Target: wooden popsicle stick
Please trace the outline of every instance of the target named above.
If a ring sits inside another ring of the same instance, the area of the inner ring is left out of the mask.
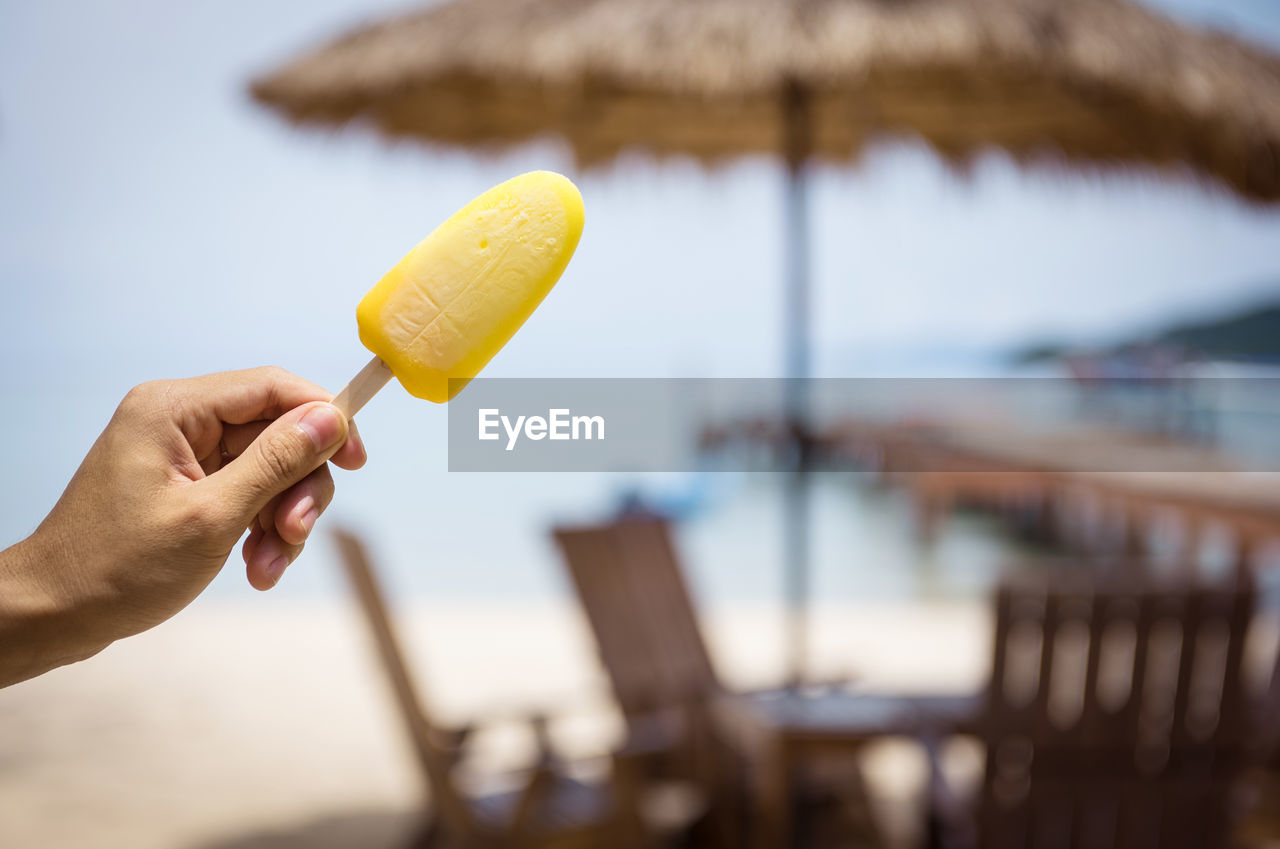
[[[332,403],[340,409],[349,420],[393,377],[391,370],[379,357],[375,356],[348,384],[334,399]]]

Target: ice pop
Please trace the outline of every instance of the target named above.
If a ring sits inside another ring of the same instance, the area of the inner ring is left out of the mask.
[[[569,179],[553,172],[535,171],[512,178],[475,198],[419,243],[364,296],[356,310],[360,341],[376,356],[333,401],[351,417],[393,376],[414,396],[440,403],[448,401],[488,363],[522,325],[562,275],[579,241],[585,217],[580,193]]]

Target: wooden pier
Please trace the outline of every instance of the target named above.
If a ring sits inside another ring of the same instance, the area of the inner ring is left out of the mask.
[[[1038,521],[1041,529],[1069,548],[1118,557],[1160,555],[1175,557],[1193,565],[1206,553],[1206,542],[1227,547],[1234,568],[1249,568],[1268,546],[1280,544],[1280,471],[1250,471],[1217,450],[1123,431],[1083,428],[1050,432],[1022,431],[1006,427],[929,424],[891,424],[848,420],[823,430],[816,440],[834,456],[877,471],[888,480],[910,489],[916,501],[920,533],[928,539],[947,512],[960,505],[991,509]]]

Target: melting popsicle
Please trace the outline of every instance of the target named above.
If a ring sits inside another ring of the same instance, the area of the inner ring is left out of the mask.
[[[448,401],[489,362],[523,324],[562,275],[579,241],[585,217],[580,193],[569,179],[553,172],[535,171],[512,178],[475,198],[419,243],[363,297],[356,312],[361,342],[376,356],[333,401],[350,418],[393,376],[414,396],[440,403]]]

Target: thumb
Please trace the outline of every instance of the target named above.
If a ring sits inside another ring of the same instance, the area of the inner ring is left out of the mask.
[[[216,490],[216,498],[242,518],[241,527],[248,525],[271,499],[305,477],[321,465],[341,447],[348,435],[348,420],[333,404],[315,401],[285,413],[262,432],[241,455],[204,481]]]

